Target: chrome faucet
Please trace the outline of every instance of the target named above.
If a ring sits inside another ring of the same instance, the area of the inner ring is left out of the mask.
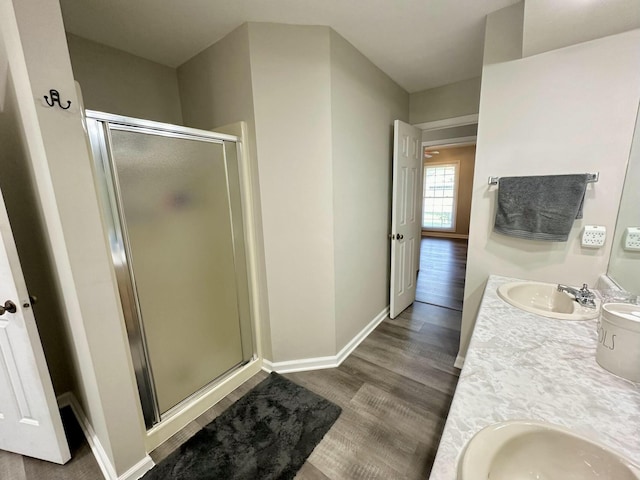
[[[588,289],[588,285],[585,283],[580,290],[561,284],[558,284],[557,289],[560,292],[565,292],[569,294],[574,296],[576,302],[583,306],[590,308],[596,308],[595,298],[595,294]]]

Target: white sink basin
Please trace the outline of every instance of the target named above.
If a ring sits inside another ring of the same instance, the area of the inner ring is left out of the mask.
[[[565,292],[558,292],[556,284],[527,281],[513,282],[501,285],[498,289],[498,295],[508,303],[525,311],[552,318],[570,320],[588,320],[598,317],[600,308],[600,301],[596,298],[596,308],[591,308],[580,305],[575,301],[574,297]]]
[[[640,467],[605,447],[573,433],[565,428],[541,422],[529,421],[511,421],[491,425],[478,432],[468,443],[458,468],[458,480],[629,480],[640,480]]]

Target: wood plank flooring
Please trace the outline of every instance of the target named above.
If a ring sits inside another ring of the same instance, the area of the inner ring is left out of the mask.
[[[314,451],[296,476],[297,480],[419,479],[424,480],[428,478],[443,427],[457,382],[459,371],[453,366],[458,347],[461,312],[451,306],[443,307],[426,303],[416,302],[396,318],[384,320],[338,368],[285,374],[287,378],[319,394],[341,406],[343,413]],[[73,459],[64,467],[0,451],[0,480],[100,480],[102,476],[87,444],[78,436],[79,426],[65,413],[64,422],[72,441]],[[460,285],[460,265],[446,268],[444,258],[457,258],[466,247],[463,242],[449,242],[451,247],[444,247],[440,239],[427,239],[422,244],[423,260],[440,269],[437,301],[452,301],[457,294],[448,294],[444,279],[448,279],[452,288]],[[159,462],[268,375],[260,372],[150,454],[155,462]],[[418,285],[424,285],[430,281],[422,277],[430,271],[421,265]],[[447,248],[451,251],[446,257],[441,251]]]
[[[328,398],[344,408],[341,416],[314,451],[296,478],[331,480],[354,479],[427,479],[429,474],[456,384],[459,371],[453,367],[459,334],[459,312],[430,305],[416,303],[395,319],[387,319],[336,369],[286,374],[286,377]]]
[[[464,239],[456,239],[429,237],[422,237],[421,241],[420,264],[420,271],[416,287],[416,301],[441,306],[461,311],[462,307],[466,268],[467,248],[468,241]]]
[[[416,302],[397,318],[384,320],[338,368],[285,374],[287,378],[321,395],[342,407],[341,416],[316,448],[296,476],[296,480],[423,479],[428,477],[456,385],[459,372],[453,365],[457,353],[461,314],[454,310]],[[268,375],[261,371],[206,413],[150,454],[156,463],[160,461]]]

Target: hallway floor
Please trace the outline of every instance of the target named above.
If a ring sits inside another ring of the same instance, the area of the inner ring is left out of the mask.
[[[424,480],[428,478],[460,371],[453,366],[458,346],[462,304],[460,279],[464,283],[464,262],[461,267],[462,249],[466,258],[466,242],[424,238],[422,242],[421,272],[418,281],[421,298],[396,318],[384,320],[338,368],[285,374],[289,378],[343,407],[341,416],[317,447],[297,475],[297,480],[418,479]],[[63,417],[74,457],[66,466],[60,466],[0,451],[0,480],[100,480],[102,476],[97,464],[72,415],[65,408]],[[247,382],[151,453],[153,460],[159,462],[268,375],[262,371]],[[446,306],[432,305],[437,301]]]
[[[343,409],[342,415],[314,451],[296,478],[318,480],[366,479],[428,479],[460,371],[453,367],[458,346],[460,314],[455,311],[416,302],[395,319],[387,319],[336,369],[288,374],[287,377],[339,404]]]
[[[421,241],[420,264],[420,270],[416,287],[416,301],[441,306],[460,311],[462,310],[464,287],[465,279],[468,241],[464,239],[457,239],[430,237],[422,237]]]

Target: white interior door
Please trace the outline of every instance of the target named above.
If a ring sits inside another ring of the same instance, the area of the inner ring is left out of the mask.
[[[70,459],[70,454],[34,317],[3,198],[0,191],[0,289],[0,343],[0,449],[61,464]],[[8,302],[12,302],[15,309]]]
[[[394,126],[393,181],[391,234],[390,317],[394,318],[415,301],[416,289],[416,261],[420,246],[420,220],[421,204],[419,200],[421,193],[419,189],[422,170],[421,139],[421,130],[396,119]]]

